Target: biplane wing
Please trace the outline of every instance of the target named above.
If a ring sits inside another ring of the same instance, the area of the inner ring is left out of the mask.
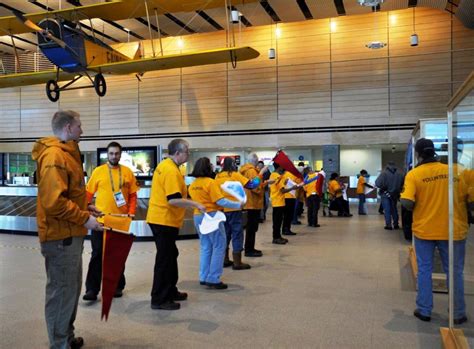
[[[88,70],[105,74],[117,74],[122,75],[136,73],[141,73],[149,71],[170,69],[220,63],[246,61],[258,57],[259,52],[249,47],[236,47],[202,51],[150,58],[132,60],[128,61],[89,66]],[[14,87],[46,83],[50,80],[55,80],[57,75],[56,70],[46,70],[48,71],[4,75],[0,75],[0,88]],[[77,74],[60,71],[58,81],[65,81],[72,80]]]
[[[16,87],[32,85],[45,83],[50,80],[56,80],[57,74],[56,70],[45,70],[47,71],[33,72],[19,73],[4,75],[0,75],[0,88]],[[61,72],[57,81],[65,81],[72,80],[77,74]]]
[[[45,18],[50,18],[59,17],[74,22],[87,19],[97,18],[114,21],[147,16],[147,9],[144,0],[110,0],[112,1],[95,4],[73,7],[65,9],[27,14],[23,16],[34,23],[37,23]],[[225,6],[225,0],[147,0],[148,9],[152,14],[156,10],[158,14],[185,12],[189,12]],[[14,16],[8,16],[6,17],[0,17],[0,34],[13,35],[31,32],[31,29],[26,26],[22,23]],[[246,0],[247,3],[259,1],[257,0]]]
[[[109,11],[113,11],[123,4],[121,0],[116,1],[83,6],[60,10],[38,12],[38,13],[25,14],[24,17],[34,23],[37,23],[46,18],[53,18],[56,16],[74,22],[81,20],[92,18],[102,18],[106,19],[105,16]],[[17,19],[19,18],[13,15],[12,16],[0,17],[0,35],[14,35],[31,32],[33,30]]]
[[[139,59],[127,61],[103,64],[94,66],[94,65],[89,66],[88,69],[106,74],[120,74],[141,73],[149,71],[187,67],[230,62],[235,62],[249,60],[259,56],[259,52],[250,47],[237,47],[233,48],[226,48],[194,52],[149,58]]]

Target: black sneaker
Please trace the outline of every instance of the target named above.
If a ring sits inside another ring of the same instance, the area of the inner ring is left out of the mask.
[[[320,227],[320,224],[316,224],[314,225],[312,226],[314,227]]]
[[[282,232],[282,235],[292,236],[297,234],[291,231],[284,231],[286,232]]]
[[[467,317],[465,316],[462,317],[457,319],[453,319],[455,320],[453,321],[455,325],[459,325],[464,323],[468,321]]]
[[[200,285],[206,285],[208,284],[204,281],[199,281]]]
[[[76,337],[70,341],[69,344],[71,349],[77,349],[81,348],[84,344],[84,341],[82,337]]]
[[[113,297],[116,298],[121,298],[123,295],[123,290],[116,290]]]
[[[392,230],[394,229],[390,226],[385,226],[384,229],[387,230]]]
[[[187,300],[188,296],[189,295],[185,292],[181,292],[177,291],[176,295],[173,297],[173,301],[183,301]]]
[[[180,304],[173,301],[168,301],[161,304],[155,304],[151,303],[151,309],[158,310],[176,310],[180,309]]]
[[[228,287],[228,285],[222,282],[218,282],[220,283],[207,283],[208,288],[213,289],[220,290],[227,289]]]
[[[400,227],[399,225],[394,225],[393,229],[397,230],[401,228]]]
[[[284,245],[285,244],[288,242],[287,240],[282,238],[277,238],[279,239],[273,239],[272,242],[274,244]]]
[[[263,253],[262,252],[257,250],[252,250],[254,251],[245,252],[245,256],[248,257],[262,257],[263,255]]]
[[[414,312],[414,316],[421,320],[422,321],[429,322],[431,319],[431,317],[429,316],[422,315],[419,310],[420,309],[416,309]]]
[[[92,291],[88,291],[84,294],[83,299],[83,300],[88,301],[97,301],[97,294],[96,294]]]
[[[289,240],[285,238],[281,237],[280,239],[281,239],[287,243],[288,243]]]

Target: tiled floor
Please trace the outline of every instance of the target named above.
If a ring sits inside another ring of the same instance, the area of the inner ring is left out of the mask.
[[[100,303],[89,305],[81,301],[76,322],[76,335],[84,337],[87,348],[180,348],[184,347],[235,348],[441,348],[439,326],[447,326],[447,294],[436,294],[432,323],[423,323],[413,317],[415,288],[407,258],[408,243],[404,241],[401,231],[384,231],[382,217],[375,213],[376,207],[370,207],[371,215],[351,218],[321,218],[321,228],[309,228],[304,225],[293,228],[299,235],[290,238],[290,244],[283,246],[271,245],[271,222],[263,223],[258,234],[258,247],[264,251],[264,257],[248,259],[253,269],[246,271],[225,270],[223,280],[231,285],[227,291],[211,291],[198,284],[199,240],[179,241],[180,289],[189,292],[189,300],[182,303],[181,310],[173,312],[150,310],[150,294],[155,248],[153,242],[135,242],[126,267],[127,284],[123,298],[114,300],[108,323],[100,320]],[[47,339],[43,314],[45,273],[37,237],[0,235],[0,348],[47,348]],[[474,284],[466,282],[466,298],[470,319],[474,314]],[[465,332],[474,347],[474,321],[466,324]],[[90,255],[90,242],[85,242],[84,277]],[[472,248],[470,244],[466,269],[470,269]]]

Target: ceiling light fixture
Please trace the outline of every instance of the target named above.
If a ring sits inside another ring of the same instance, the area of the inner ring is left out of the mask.
[[[231,22],[235,24],[239,22],[240,14],[241,13],[237,10],[232,10],[231,13]]]
[[[358,0],[359,5],[369,7],[375,7],[379,5],[385,1],[383,0]]]

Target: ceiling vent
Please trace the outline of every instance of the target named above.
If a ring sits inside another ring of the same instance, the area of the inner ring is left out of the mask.
[[[387,46],[387,44],[380,41],[373,41],[367,44],[366,43],[366,47],[370,49],[380,49],[386,46]]]

